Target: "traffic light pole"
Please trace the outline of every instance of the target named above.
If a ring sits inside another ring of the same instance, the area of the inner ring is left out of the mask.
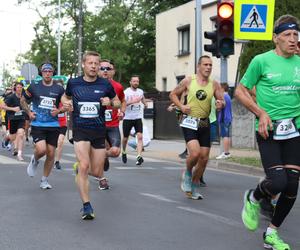
[[[228,70],[227,57],[221,56],[220,59],[220,68],[221,66],[220,75],[220,83],[228,83]]]
[[[202,36],[201,38],[202,30],[202,5],[201,0],[196,0],[196,49],[195,58],[195,71],[196,73],[198,59],[202,56]]]

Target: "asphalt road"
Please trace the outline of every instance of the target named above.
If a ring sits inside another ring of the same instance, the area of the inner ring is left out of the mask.
[[[262,234],[268,223],[266,219],[262,217],[260,229],[254,233],[248,232],[243,226],[240,215],[242,206],[242,198],[245,190],[257,184],[258,177],[213,170],[207,170],[205,178],[209,186],[201,189],[205,200],[196,201],[188,199],[180,190],[179,185],[181,171],[183,166],[178,163],[147,158],[142,167],[135,167],[133,155],[125,166],[120,159],[111,159],[111,167],[107,175],[111,186],[111,190],[99,191],[97,182],[91,177],[91,201],[95,211],[96,217],[94,221],[82,221],[80,210],[82,206],[74,180],[72,164],[75,160],[72,146],[66,143],[62,162],[63,170],[53,170],[49,180],[54,189],[44,191],[39,188],[39,184],[42,173],[42,164],[39,165],[37,175],[33,178],[27,177],[26,170],[32,151],[32,146],[25,146],[25,162],[21,163],[15,160],[10,153],[1,149],[0,154],[0,195],[1,199],[0,208],[0,249],[46,250],[51,249],[92,249],[115,250],[157,249],[168,250],[198,249],[203,250],[252,250],[263,249]],[[300,225],[300,204],[298,200],[290,215],[282,226],[280,233],[285,240],[291,244],[292,249],[300,249],[300,245],[298,225]]]

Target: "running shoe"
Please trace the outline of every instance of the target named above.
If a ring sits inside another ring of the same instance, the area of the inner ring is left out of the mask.
[[[182,175],[181,184],[181,190],[189,195],[191,195],[192,191],[192,183],[191,179],[192,179],[191,173],[187,172],[189,171],[184,171]]]
[[[82,211],[82,219],[85,220],[93,220],[95,217],[92,206],[89,203],[88,205],[84,205],[81,211]]]
[[[226,153],[224,152],[215,158],[218,160],[223,159],[227,159],[231,157],[231,154],[230,153]]]
[[[205,181],[204,180],[203,176],[201,176],[200,181],[200,187],[206,187],[207,185]]]
[[[203,199],[203,197],[199,192],[200,185],[195,183],[192,183],[192,193],[190,197],[190,198],[194,200],[198,200]]]
[[[17,156],[18,154],[18,150],[16,149],[14,149],[12,154],[13,156]]]
[[[108,157],[106,157],[105,160],[104,167],[104,171],[108,171],[109,169],[110,164],[109,161]]]
[[[244,195],[244,204],[242,212],[242,219],[244,224],[247,229],[251,231],[255,231],[258,228],[259,224],[260,205],[258,202],[256,203],[251,202],[249,198],[252,191],[254,190],[247,190]]]
[[[125,165],[127,162],[127,154],[126,153],[122,153],[122,161]]]
[[[107,178],[103,177],[99,179],[99,184],[98,188],[101,190],[108,190],[109,188],[108,182]]]
[[[186,150],[178,155],[180,157],[178,158],[185,159],[186,159],[188,155],[187,148]]]
[[[59,161],[56,161],[54,165],[55,168],[59,170],[61,169],[61,166]]]
[[[40,186],[40,188],[44,190],[49,189],[53,188],[52,187],[48,182],[47,180],[43,180],[45,181],[41,181]]]
[[[264,240],[264,247],[265,249],[280,250],[289,250],[291,249],[289,245],[282,240],[279,236],[277,231],[275,229],[274,232],[270,234],[267,235],[265,232],[263,236]]]
[[[8,145],[6,147],[7,150],[10,151],[11,151],[12,147],[11,143],[8,143]]]
[[[23,159],[22,155],[17,155],[17,160],[20,161],[24,161],[24,157]]]
[[[137,157],[136,165],[142,165],[142,164],[144,161],[142,157],[140,156]]]
[[[33,177],[35,176],[36,170],[38,166],[38,164],[39,162],[35,160],[34,155],[32,155],[30,162],[27,168],[27,172],[28,176]]]

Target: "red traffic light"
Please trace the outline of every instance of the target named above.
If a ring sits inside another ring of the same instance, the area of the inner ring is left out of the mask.
[[[219,4],[218,9],[218,16],[224,19],[228,19],[232,17],[233,15],[233,8],[234,8],[232,3],[226,2]]]

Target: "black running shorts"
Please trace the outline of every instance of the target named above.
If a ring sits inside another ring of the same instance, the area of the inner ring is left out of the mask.
[[[9,133],[12,134],[16,134],[18,129],[24,129],[25,127],[25,120],[9,120],[8,123]]]
[[[119,148],[121,144],[121,137],[119,129],[119,127],[106,127],[106,139],[110,146],[111,147],[117,147]]]
[[[88,141],[90,142],[92,147],[96,149],[105,149],[105,133],[102,132],[98,130],[87,129],[79,128],[73,128],[73,138],[74,142],[84,141]]]
[[[60,129],[59,127],[42,127],[32,126],[31,129],[31,133],[33,140],[34,143],[36,143],[40,141],[45,140],[47,144],[57,147],[57,143],[59,135]]]
[[[199,127],[198,130],[195,130],[187,128],[182,127],[183,134],[186,142],[187,143],[192,140],[198,140],[199,143],[201,147],[211,147],[210,136],[210,125],[206,126],[208,127]]]
[[[129,137],[130,133],[130,132],[133,126],[135,128],[135,132],[138,133],[138,132],[143,133],[143,128],[142,119],[138,119],[134,120],[123,120],[123,136],[127,138]]]

